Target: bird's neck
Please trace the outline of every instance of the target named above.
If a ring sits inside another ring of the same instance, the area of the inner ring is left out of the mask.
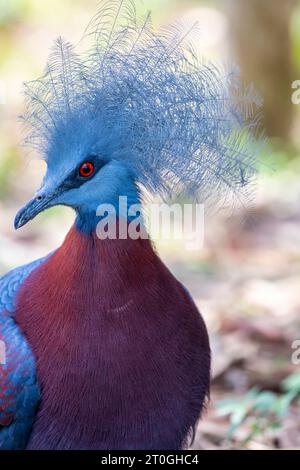
[[[93,201],[91,199],[89,207],[81,208],[77,209],[77,214],[75,226],[82,233],[90,235],[97,230],[97,227],[100,222],[104,223],[105,220],[113,220],[117,221],[121,219],[130,222],[138,217],[142,223],[141,202],[141,196],[138,188],[135,183],[131,182],[125,188],[108,197]]]

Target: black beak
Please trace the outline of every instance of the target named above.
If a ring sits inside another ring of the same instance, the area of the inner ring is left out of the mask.
[[[19,229],[46,209],[51,207],[53,199],[53,194],[49,195],[39,195],[34,198],[25,205],[16,215],[14,223],[15,229]]]

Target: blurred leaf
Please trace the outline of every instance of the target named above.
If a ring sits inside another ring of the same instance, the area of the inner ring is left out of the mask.
[[[221,416],[220,417],[229,415],[234,412],[239,403],[238,399],[230,399],[226,400],[222,400],[220,401],[216,404],[217,412],[217,416]]]
[[[7,195],[8,190],[10,185],[11,178],[18,163],[17,158],[13,150],[12,150],[11,154],[6,155],[2,155],[0,161],[0,196],[1,198]]]
[[[23,16],[27,10],[28,5],[28,1],[24,0],[0,0],[0,26],[6,26],[9,24],[13,23]]]
[[[259,168],[261,173],[273,176],[278,172],[286,169],[292,159],[299,157],[298,150],[291,145],[287,145],[286,143],[281,141],[277,139],[269,139],[267,143],[263,148],[259,158],[260,163]]]
[[[253,409],[257,411],[267,412],[271,410],[278,398],[278,396],[274,393],[269,391],[265,391],[258,394],[253,405]]]
[[[240,425],[247,415],[248,411],[248,408],[244,405],[246,404],[239,404],[241,405],[237,406],[234,412],[231,417],[231,425],[235,427]]]
[[[300,373],[298,372],[295,373],[289,376],[282,382],[282,389],[288,392],[293,392],[295,395],[300,394]]]
[[[293,400],[295,396],[294,392],[290,392],[278,398],[275,402],[272,410],[276,415],[277,417],[281,418],[287,415],[289,410],[290,405]]]
[[[252,405],[254,400],[257,396],[259,392],[257,388],[253,388],[247,392],[245,396],[241,398],[239,397],[235,399],[228,399],[219,401],[216,406],[217,408],[217,412],[218,416],[237,415],[231,419],[235,422],[242,413],[241,411],[241,407],[245,409],[249,409]]]
[[[264,391],[260,392],[256,387],[252,389],[241,398],[224,400],[220,401],[217,405],[217,416],[230,416],[230,425],[227,434],[228,439],[232,439],[236,431],[244,422],[248,416],[252,421],[251,429],[242,443],[244,447],[254,436],[263,432],[267,429],[279,429],[282,425],[280,420],[288,414],[291,403],[297,394],[294,390],[298,390],[299,384],[299,374],[293,374],[284,381],[286,388],[292,387],[292,391],[279,395],[271,391]]]

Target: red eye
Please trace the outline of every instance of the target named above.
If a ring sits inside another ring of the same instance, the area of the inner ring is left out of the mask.
[[[88,177],[92,175],[94,172],[94,167],[93,163],[89,162],[86,162],[82,164],[79,170],[80,176],[84,177]]]

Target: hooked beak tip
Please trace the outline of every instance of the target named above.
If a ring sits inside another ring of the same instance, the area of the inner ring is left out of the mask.
[[[14,226],[16,230],[22,227],[44,210],[49,206],[50,198],[43,196],[38,196],[30,201],[27,205],[20,209],[15,218],[14,222]]]
[[[24,211],[20,210],[22,211],[19,211],[15,218],[14,223],[14,228],[17,230],[26,224],[27,220],[26,221],[26,217],[24,217],[22,213]]]
[[[29,210],[29,205],[26,205],[26,206],[20,209],[17,214],[14,221],[14,226],[16,230],[20,229],[22,227],[32,218],[30,208]]]

